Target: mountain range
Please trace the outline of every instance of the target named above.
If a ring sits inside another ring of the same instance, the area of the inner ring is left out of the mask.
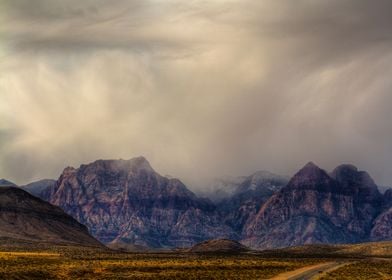
[[[253,220],[249,221],[244,230],[244,244],[258,248],[267,248],[286,247],[305,244],[324,243],[332,244],[341,243],[353,243],[372,240],[372,229],[378,225],[373,223],[383,209],[383,198],[374,182],[366,172],[359,171],[352,165],[341,165],[330,174],[309,162],[305,167],[298,172],[281,191],[273,195],[261,208]]]
[[[324,243],[333,244],[388,240],[392,240],[392,190],[388,190],[382,195],[369,174],[351,165],[341,165],[329,173],[312,163],[308,163],[290,179],[264,171],[229,181],[230,191],[214,191],[225,195],[210,200],[198,196],[192,192],[178,179],[164,177],[156,172],[145,158],[140,157],[129,160],[99,160],[76,168],[66,167],[57,181],[47,180],[24,186],[23,189],[61,208],[80,223],[86,225],[91,234],[101,242],[116,247],[116,244],[157,248],[189,247],[203,241],[213,239],[233,239],[253,249],[262,249]]]
[[[237,238],[229,226],[222,224],[215,205],[207,199],[199,198],[177,179],[170,179],[162,176],[155,172],[145,158],[140,157],[128,161],[124,160],[100,160],[76,169],[70,167],[65,169],[56,184],[48,188],[41,193],[41,198],[61,208],[80,222],[88,227],[91,233],[102,242],[107,243],[123,242],[155,248],[166,247],[186,247],[203,240],[218,237]]]

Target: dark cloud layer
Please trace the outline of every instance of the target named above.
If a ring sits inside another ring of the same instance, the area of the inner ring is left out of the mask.
[[[128,158],[144,154],[158,171],[180,177],[193,186],[205,185],[210,178],[226,174],[247,174],[259,168],[289,175],[310,159],[329,169],[342,162],[350,162],[370,171],[380,184],[392,184],[392,125],[389,119],[392,103],[392,22],[390,1],[312,1],[308,0],[290,1],[177,1],[103,1],[3,0],[4,8],[0,18],[1,56],[0,70],[0,176],[22,182],[43,177],[56,177],[65,165],[76,165],[99,158]]]

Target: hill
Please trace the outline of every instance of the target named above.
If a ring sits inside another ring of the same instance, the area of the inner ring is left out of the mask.
[[[191,248],[190,247],[189,252],[198,253],[241,253],[246,252],[251,250],[247,247],[236,241],[225,239],[213,239],[215,240],[210,240],[199,243],[195,245]]]
[[[87,228],[65,213],[61,209],[39,199],[16,187],[2,187],[0,190],[0,245],[5,246],[23,246],[40,243],[62,245],[75,245],[101,247],[102,245],[89,234]]]

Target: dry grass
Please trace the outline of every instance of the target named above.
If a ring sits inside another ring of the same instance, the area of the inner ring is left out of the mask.
[[[319,262],[318,260],[304,259],[265,259],[252,255],[208,255],[163,253],[157,254],[129,254],[90,250],[57,250],[57,252],[0,252],[0,279],[255,279],[266,278],[307,265]]]
[[[392,260],[372,260],[368,259],[370,260],[365,260],[348,265],[329,273],[321,279],[324,280],[358,280],[372,280],[370,279],[378,280],[387,279],[392,280]]]

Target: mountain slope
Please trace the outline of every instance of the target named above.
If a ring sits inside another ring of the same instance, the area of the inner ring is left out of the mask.
[[[61,207],[66,212],[88,227],[93,235],[103,242],[108,243],[118,240],[131,244],[153,247],[180,247],[189,246],[197,242],[218,237],[233,237],[233,232],[228,226],[224,226],[213,205],[209,200],[199,198],[185,187],[181,181],[164,177],[155,172],[145,158],[141,157],[130,160],[99,160],[87,165],[81,165],[78,169],[67,167],[55,185],[49,188],[42,194],[43,198],[53,204]]]
[[[9,187],[16,186],[15,184],[5,179],[0,179],[0,187]]]
[[[319,243],[353,243],[368,239],[374,218],[379,214],[382,204],[382,197],[370,176],[366,173],[358,170],[352,166],[343,165],[336,168],[332,174],[332,177],[313,163],[309,163],[300,170],[281,191],[271,197],[261,208],[253,220],[248,222],[244,230],[244,245],[256,248],[274,248]]]
[[[74,245],[93,246],[98,247],[103,246],[89,234],[87,228],[62,211],[61,209],[39,199],[16,187],[4,187],[0,189],[0,244],[4,245],[17,244],[20,242],[36,242],[56,244]]]
[[[35,196],[40,197],[42,192],[46,190],[48,188],[52,186],[56,183],[56,180],[49,179],[45,179],[34,182],[19,187],[26,191]]]
[[[237,187],[232,195],[218,203],[218,208],[224,217],[225,223],[232,227],[238,234],[241,234],[244,226],[248,220],[253,218],[263,204],[274,194],[286,185],[288,181],[286,178],[266,171],[259,171],[245,178]]]

